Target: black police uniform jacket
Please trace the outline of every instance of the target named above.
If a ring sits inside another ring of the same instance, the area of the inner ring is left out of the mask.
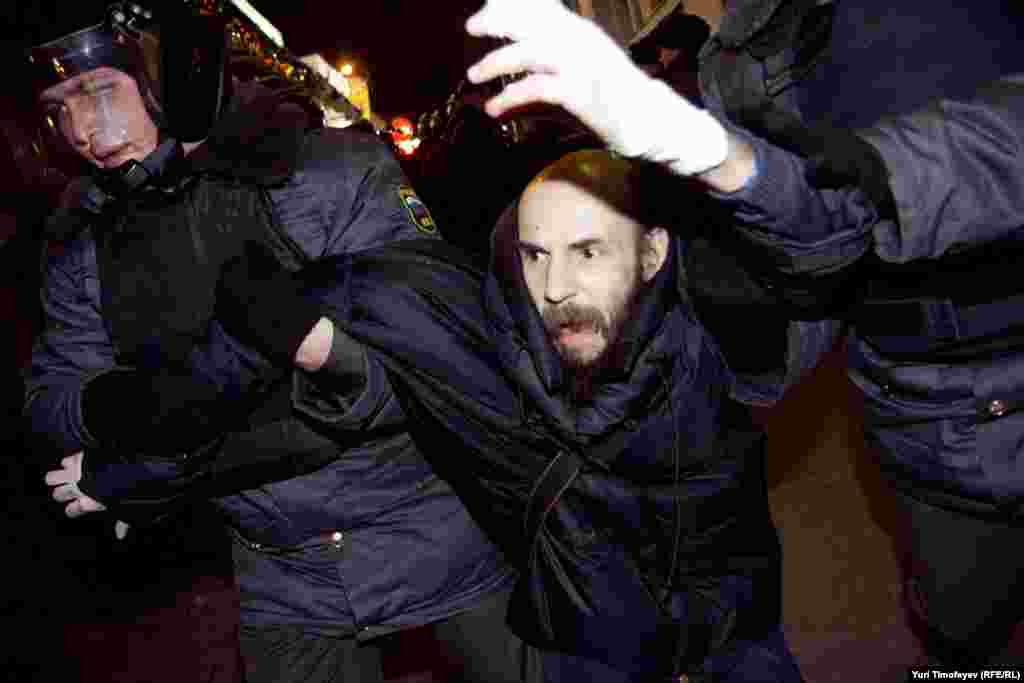
[[[244,625],[296,625],[312,633],[370,636],[451,616],[510,586],[511,571],[446,483],[434,474],[406,432],[400,407],[381,385],[371,384],[334,416],[334,438],[325,439],[304,428],[291,412],[290,387],[261,394],[254,414],[236,389],[239,375],[265,369],[258,358],[208,349],[177,353],[207,332],[220,265],[240,252],[245,240],[263,241],[290,265],[358,251],[412,237],[431,238],[434,228],[412,211],[410,189],[393,156],[372,134],[308,126],[282,114],[279,98],[245,88],[204,147],[187,157],[190,184],[177,194],[141,198],[137,204],[115,206],[112,217],[62,216],[79,230],[49,257],[42,297],[47,323],[35,346],[27,373],[25,411],[30,427],[56,464],[60,454],[85,449],[87,466],[101,464],[86,491],[112,507],[127,495],[132,481],[169,479],[191,485],[197,480],[189,458],[164,457],[128,463],[100,460],[103,447],[88,430],[80,407],[84,387],[98,375],[149,362],[154,348],[202,365],[202,372],[181,379],[214,390],[214,399],[176,434],[158,437],[159,415],[135,424],[122,420],[124,438],[137,437],[146,449],[159,450],[220,423],[231,434],[205,455],[235,454],[250,460],[278,457],[285,465],[239,478],[219,477],[215,489],[198,487],[197,493],[217,496],[216,504],[237,533],[236,568]],[[289,459],[295,449],[311,450],[319,469],[293,466]],[[167,503],[173,492],[152,486],[144,491],[150,502]]]
[[[983,0],[968,5],[948,0],[927,5],[861,0],[826,3],[800,0],[736,0],[723,20],[722,29],[702,50],[702,85],[705,103],[756,134],[735,131],[751,143],[760,173],[741,191],[725,197],[752,242],[765,249],[763,261],[780,264],[790,277],[779,281],[779,291],[792,287],[818,297],[849,323],[846,345],[850,378],[865,394],[866,435],[890,481],[905,493],[937,505],[985,518],[1018,520],[1024,508],[1024,413],[1024,348],[1020,270],[1024,228],[1024,58],[1019,44],[1024,15],[1019,3]]]

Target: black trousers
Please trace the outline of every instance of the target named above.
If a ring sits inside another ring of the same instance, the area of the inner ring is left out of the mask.
[[[919,617],[927,631],[929,654],[940,663],[951,666],[977,667],[1002,664],[1021,665],[1021,660],[1010,661],[1003,653],[1015,627],[1024,617],[1024,526],[990,521],[935,506],[901,494],[899,498],[908,515],[911,550],[913,557],[908,584],[908,598],[912,611]]]
[[[297,626],[249,627],[242,625],[240,632],[241,655],[245,666],[245,683],[383,683],[381,642],[360,643],[352,636],[333,637],[305,632]]]
[[[246,683],[382,683],[384,653],[395,653],[391,635],[359,643],[353,636],[330,637],[302,632],[300,627],[243,627],[240,638],[242,655],[246,671]],[[432,625],[440,656],[449,666],[448,683],[538,683],[542,680],[538,656],[513,634],[505,624],[508,593],[488,598],[473,609]]]

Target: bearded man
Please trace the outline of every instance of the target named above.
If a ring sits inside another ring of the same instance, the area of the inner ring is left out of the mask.
[[[538,649],[545,680],[663,680],[688,674],[692,680],[739,681],[800,681],[800,674],[779,627],[780,549],[767,504],[763,466],[764,440],[734,396],[745,395],[713,335],[699,322],[694,303],[707,283],[695,283],[698,225],[707,219],[697,192],[649,167],[603,151],[580,151],[561,158],[532,181],[494,236],[494,262],[483,297],[502,370],[524,401],[527,424],[561,444],[531,488],[524,516],[529,562],[510,605],[511,624],[518,635]]]

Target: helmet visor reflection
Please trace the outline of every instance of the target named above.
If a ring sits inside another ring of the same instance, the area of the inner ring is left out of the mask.
[[[136,43],[120,31],[112,30],[105,24],[98,24],[68,35],[54,41],[31,48],[27,55],[32,73],[32,80],[36,94],[63,81],[104,66],[115,68],[137,77],[141,63],[140,57]]]

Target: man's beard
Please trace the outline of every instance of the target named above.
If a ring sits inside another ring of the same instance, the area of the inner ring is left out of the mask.
[[[547,310],[543,317],[545,328],[561,358],[567,382],[571,390],[570,397],[575,404],[583,404],[591,401],[599,384],[607,375],[621,371],[626,361],[625,347],[622,343],[621,331],[634,312],[641,287],[633,287],[626,299],[606,318],[597,307],[571,304]],[[587,360],[574,350],[560,344],[557,340],[566,325],[580,330],[590,328],[591,332],[604,338],[607,344],[594,359]]]

